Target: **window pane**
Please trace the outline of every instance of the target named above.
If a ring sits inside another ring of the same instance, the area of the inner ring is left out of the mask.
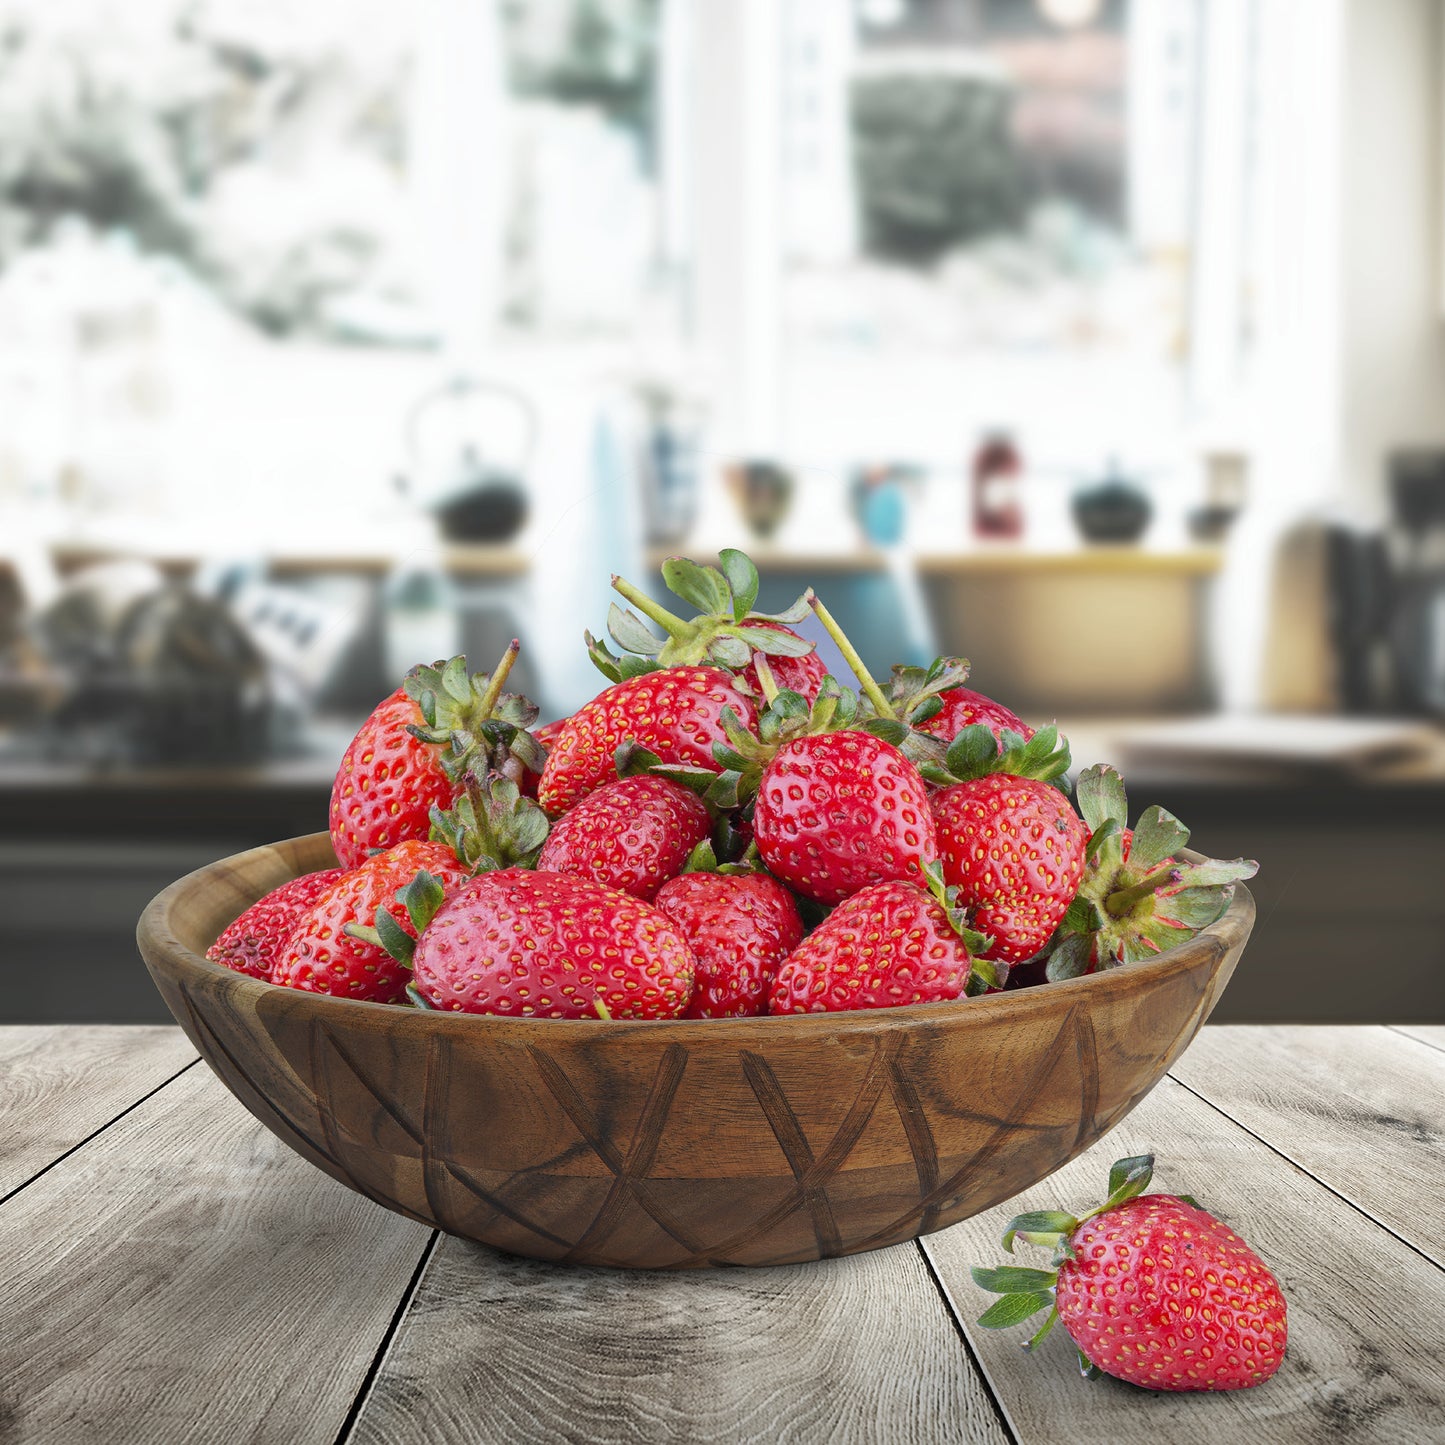
[[[1144,454],[1164,444],[1181,419],[1190,246],[1195,6],[1187,0],[1125,5],[1122,0],[861,0],[855,18],[823,0],[791,0],[785,48],[784,138],[788,424],[791,450],[819,461],[847,461],[870,453],[959,463],[993,427],[1021,433],[1034,463],[1096,463],[1113,447]]]

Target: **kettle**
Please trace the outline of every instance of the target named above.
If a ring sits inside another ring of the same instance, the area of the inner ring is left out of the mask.
[[[398,489],[420,501],[437,519],[442,536],[450,542],[500,544],[518,535],[528,516],[529,503],[526,475],[536,444],[538,425],[535,408],[523,394],[498,382],[458,375],[420,398],[412,408],[406,422],[406,446],[410,475],[398,479]],[[517,422],[518,438],[510,448],[488,447],[481,441],[481,432],[492,424],[486,416],[497,411],[489,402],[498,400]],[[510,462],[493,459],[511,452]]]

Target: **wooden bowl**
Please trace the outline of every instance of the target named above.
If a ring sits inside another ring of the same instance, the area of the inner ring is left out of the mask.
[[[393,1211],[506,1251],[558,1261],[630,1268],[798,1262],[883,1247],[940,1229],[1014,1196],[1062,1165],[1104,1134],[1145,1096],[1192,1039],[1225,987],[1254,922],[1254,901],[1243,887],[1218,923],[1155,960],[1068,982],[939,1005],[763,1019],[665,1022],[594,1022],[489,1018],[341,1000],[259,982],[206,961],[202,953],[243,907],[295,875],[335,864],[326,834],[317,834],[247,851],[189,874],[158,895],[139,921],[138,946],[169,1008],[212,1069],[256,1117],[318,1168]]]

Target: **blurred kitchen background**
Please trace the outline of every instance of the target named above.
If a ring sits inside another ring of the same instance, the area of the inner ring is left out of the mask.
[[[1260,924],[1218,1018],[1445,1020],[1445,7],[1440,0],[727,0],[0,0],[0,912],[6,926],[0,1018],[165,1019],[133,948],[134,917],[176,875],[240,848],[323,827],[332,771],[351,730],[410,664],[463,650],[484,669],[517,634],[522,685],[555,717],[598,689],[580,635],[605,623],[610,571],[654,584],[661,558],[743,545],[764,570],[764,607],[815,584],[873,665],[966,654],[978,688],[1071,734],[1078,760],[1120,763],[1136,806],[1164,802],[1212,854],[1258,857]]]

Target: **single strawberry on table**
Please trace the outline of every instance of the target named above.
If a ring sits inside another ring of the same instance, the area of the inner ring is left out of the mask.
[[[681,872],[694,848],[708,836],[713,821],[706,806],[693,791],[659,776],[644,774],[619,778],[592,791],[553,824],[535,864],[540,871],[578,875],[649,901],[666,881]]]
[[[330,886],[340,879],[347,870],[335,868],[302,875],[273,890],[248,908],[229,925],[206,952],[207,959],[255,978],[269,981],[273,967],[300,918]]]
[[[1048,1308],[1047,1319],[1028,1344],[1035,1348],[1058,1320],[1074,1341],[1085,1373],[1103,1372],[1144,1388],[1165,1391],[1223,1391],[1260,1385],[1278,1370],[1287,1347],[1287,1305],[1277,1280],[1247,1243],[1190,1197],[1143,1193],[1152,1176],[1153,1156],[1120,1159],[1111,1170],[1107,1202],[1077,1218],[1063,1212],[1041,1211],[1018,1216],[1007,1226],[1002,1243],[1011,1253],[1015,1237],[1056,1250],[1051,1270],[1011,1267],[971,1270],[979,1287],[1002,1296],[978,1321],[987,1328],[1009,1328]]]
[[[372,925],[379,910],[389,913],[402,931],[413,926],[395,902],[396,894],[425,869],[450,889],[471,875],[471,868],[460,861],[446,843],[412,839],[373,856],[338,879],[300,916],[272,971],[272,982],[301,990],[377,1002],[399,1002],[404,995],[409,978],[405,970],[377,944],[349,933],[348,925]]]
[[[412,971],[411,996],[417,1003],[435,1010],[549,1019],[659,1019],[679,1017],[687,1007],[693,987],[695,956],[675,922],[642,900],[577,876],[509,868],[480,874],[445,895],[435,880],[421,874],[400,896],[417,939],[378,916],[379,932],[397,957],[396,968]]]
[[[945,891],[936,862],[924,879],[926,887],[899,880],[871,884],[841,903],[783,962],[770,988],[768,1010],[772,1014],[819,1012],[903,1006],[959,999],[969,992],[972,974],[978,969],[975,987],[999,984],[999,973],[980,959],[989,941],[969,928],[954,891]]]
[[[699,871],[683,873],[664,884],[655,897],[655,906],[679,925],[692,947],[697,964],[693,998],[685,1016],[691,1018],[753,1017],[764,1011],[770,986],[782,961],[800,944],[804,929],[791,893],[766,873]]]

